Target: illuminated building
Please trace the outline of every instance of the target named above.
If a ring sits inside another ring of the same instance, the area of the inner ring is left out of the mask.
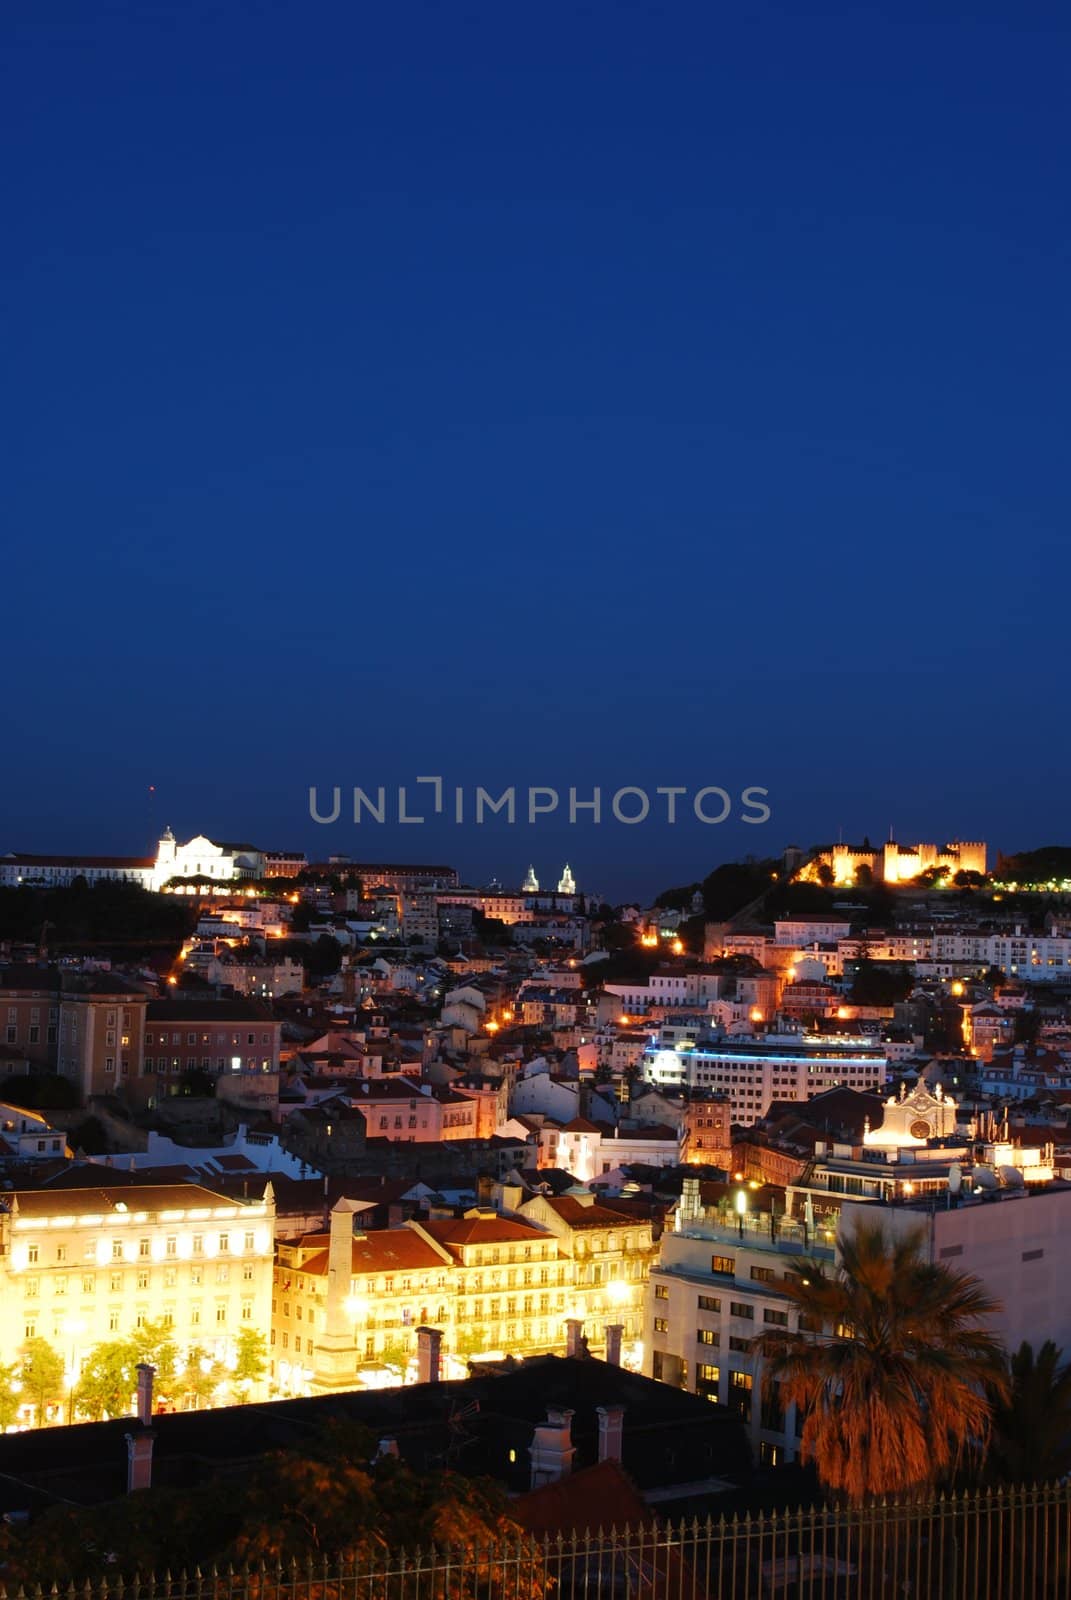
[[[77,1378],[93,1346],[127,1337],[148,1323],[159,1323],[169,1331],[182,1357],[194,1345],[226,1363],[233,1362],[236,1336],[245,1328],[266,1334],[270,1324],[275,1202],[270,1183],[257,1200],[236,1201],[197,1183],[10,1191],[0,1214],[0,1363],[14,1363],[25,1340],[43,1337],[67,1362],[69,1384]]]
[[[170,828],[166,828],[159,842],[151,887],[159,891],[173,879],[205,879],[215,883],[227,883],[240,879],[257,879],[264,876],[266,861],[264,853],[251,844],[215,843],[203,835],[196,836],[183,845],[177,842]]]
[[[659,1086],[679,1085],[703,1089],[729,1100],[733,1121],[750,1124],[762,1115],[772,1100],[805,1100],[838,1084],[860,1090],[884,1086],[887,1073],[885,1050],[863,1037],[795,1033],[765,1035],[757,1038],[727,1037],[677,1049],[648,1048],[643,1057],[643,1078]]]
[[[940,850],[934,843],[922,843],[909,846],[900,845],[891,839],[875,850],[866,840],[861,846],[851,846],[840,843],[819,851],[797,874],[798,881],[819,882],[831,872],[834,886],[854,886],[861,868],[874,881],[892,885],[913,882],[923,873],[933,870],[952,880],[960,870],[986,874],[987,848],[983,841],[953,841]]]
[[[540,885],[533,865],[529,865],[521,890],[522,894],[530,894],[539,892]]]
[[[639,1359],[644,1283],[654,1253],[651,1222],[579,1194],[552,1201],[538,1197],[509,1215],[478,1206],[459,1218],[412,1221],[399,1228],[362,1232],[356,1202],[340,1201],[331,1213],[330,1230],[279,1245],[272,1319],[272,1378],[286,1392],[326,1391],[415,1377],[416,1329],[429,1326],[440,1330],[444,1357],[461,1372],[469,1357],[565,1351],[570,1318],[586,1327],[593,1351],[604,1344],[608,1324],[623,1328],[627,1358]],[[515,1188],[502,1197],[519,1204],[521,1191]]]
[[[577,892],[576,882],[570,867],[567,863],[563,869],[562,875],[559,881],[557,891],[559,895],[574,896]]]
[[[621,1325],[624,1343],[623,1356],[626,1364],[639,1359],[644,1317],[643,1298],[650,1267],[656,1253],[651,1223],[614,1209],[613,1202],[602,1202],[589,1192],[576,1192],[556,1197],[538,1196],[523,1204],[520,1215],[556,1236],[572,1265],[568,1314],[584,1323],[593,1352],[604,1343],[606,1325]]]
[[[786,1270],[802,1259],[834,1260],[833,1232],[809,1229],[803,1223],[755,1209],[755,1191],[746,1185],[729,1190],[721,1207],[702,1207],[697,1179],[686,1179],[674,1230],[663,1233],[657,1261],[652,1264],[645,1304],[644,1373],[734,1410],[748,1429],[754,1457],[766,1466],[794,1460],[799,1450],[795,1407],[783,1412],[775,1396],[763,1396],[759,1360],[751,1348],[755,1337],[773,1328],[799,1328],[799,1312],[778,1289]]]

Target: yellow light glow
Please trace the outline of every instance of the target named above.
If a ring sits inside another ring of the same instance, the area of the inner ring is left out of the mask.
[[[630,1021],[629,1015],[622,1013],[619,1018],[619,1022],[621,1026],[628,1026]]]
[[[608,1283],[606,1293],[608,1299],[613,1303],[619,1305],[625,1303],[631,1296],[631,1286],[626,1282],[618,1278]]]
[[[848,1007],[840,1006],[837,1010],[836,1014],[839,1019],[843,1020],[848,1018],[850,1014]]]
[[[684,947],[682,940],[679,938],[675,938],[672,943],[672,947],[673,953],[679,955],[683,953]]]
[[[751,1009],[750,1016],[751,1023],[760,1023],[764,1020],[764,1016],[762,1010],[756,1007]]]
[[[490,1019],[486,1024],[486,1030],[490,1033],[496,1033],[499,1029],[499,1024],[495,1019]]]
[[[954,996],[962,996],[964,992],[964,984],[959,980],[955,980],[951,986],[951,991]]]

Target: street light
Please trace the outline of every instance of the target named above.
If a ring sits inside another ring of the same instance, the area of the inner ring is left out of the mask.
[[[68,1425],[73,1425],[74,1393],[78,1377],[77,1352],[77,1340],[85,1331],[86,1324],[82,1319],[75,1317],[67,1317],[62,1324],[62,1331],[71,1341],[70,1363],[68,1369],[68,1387],[69,1391],[68,1410]]]
[[[739,1235],[742,1240],[744,1233],[744,1218],[747,1212],[748,1207],[747,1200],[747,1194],[745,1190],[741,1189],[737,1191],[735,1204],[738,1217]]]

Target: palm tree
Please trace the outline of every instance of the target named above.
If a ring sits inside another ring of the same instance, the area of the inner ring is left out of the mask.
[[[1004,1480],[1017,1484],[1058,1480],[1071,1470],[1071,1363],[1063,1363],[1063,1351],[1047,1339],[1036,1353],[1027,1341],[1007,1359],[1011,1393],[994,1408],[991,1465]]]
[[[950,1473],[968,1449],[984,1446],[991,1428],[993,1400],[1006,1397],[1009,1388],[1003,1348],[980,1324],[1000,1308],[976,1279],[928,1261],[922,1231],[888,1239],[882,1224],[862,1223],[840,1242],[840,1266],[831,1275],[818,1263],[801,1263],[782,1288],[801,1312],[801,1332],[770,1331],[755,1343],[764,1360],[764,1384],[769,1392],[776,1382],[782,1404],[795,1403],[803,1412],[802,1460],[813,1460],[826,1487],[855,1505],[887,1495],[907,1496],[923,1492]]]

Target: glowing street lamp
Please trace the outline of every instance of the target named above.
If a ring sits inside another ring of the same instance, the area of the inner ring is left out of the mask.
[[[739,1189],[736,1194],[735,1205],[738,1217],[739,1234],[742,1240],[744,1231],[744,1218],[747,1213],[748,1207],[747,1194],[745,1190]]]
[[[73,1424],[74,1392],[78,1381],[77,1341],[85,1331],[86,1325],[82,1319],[75,1317],[67,1317],[62,1324],[62,1332],[71,1340],[70,1357],[67,1379],[69,1393],[68,1410],[68,1425]]]

